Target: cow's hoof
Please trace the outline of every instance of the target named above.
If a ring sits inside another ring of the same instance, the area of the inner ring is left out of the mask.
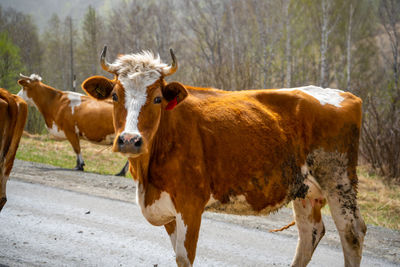
[[[84,170],[83,166],[76,166],[74,169],[74,170],[79,171],[84,171]]]

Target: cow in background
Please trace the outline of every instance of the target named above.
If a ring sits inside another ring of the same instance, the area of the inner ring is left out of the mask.
[[[111,64],[105,60],[106,46],[102,52],[101,61],[103,69],[115,75],[113,80],[98,76],[88,78],[82,85],[83,89],[94,98],[102,100],[112,96],[114,103],[114,117],[116,129],[113,151],[122,153],[128,157],[132,174],[137,183],[137,201],[145,218],[153,225],[163,225],[170,237],[178,266],[191,266],[194,261],[202,214],[206,206],[213,202],[228,203],[234,199],[243,199],[251,209],[273,211],[292,201],[299,238],[292,266],[304,266],[308,264],[314,251],[325,232],[320,209],[327,201],[340,236],[346,266],[360,266],[366,228],[357,204],[357,179],[356,169],[361,119],[361,100],[350,93],[334,89],[325,89],[314,86],[286,89],[227,91],[189,86],[176,82],[166,83],[165,77],[174,73],[178,66],[171,49],[172,65],[166,64],[149,52],[121,55]]]
[[[71,144],[77,157],[75,170],[83,171],[85,164],[81,152],[80,139],[84,139],[96,144],[111,145],[114,138],[114,130],[112,113],[113,105],[111,101],[105,101],[101,102],[79,93],[67,91],[61,91],[56,89],[41,82],[42,78],[38,74],[33,74],[29,77],[21,74],[21,79],[17,82],[23,87],[17,95],[24,99],[28,104],[36,107],[43,116],[48,130],[50,134],[59,140],[68,140]],[[128,168],[128,161],[123,169],[117,175],[124,176]]]
[[[7,201],[6,194],[6,184],[12,168],[13,166],[14,160],[27,117],[27,104],[23,99],[8,92],[7,90],[0,88],[0,212]]]

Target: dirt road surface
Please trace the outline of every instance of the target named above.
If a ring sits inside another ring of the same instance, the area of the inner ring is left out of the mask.
[[[163,227],[154,227],[145,220],[135,202],[135,187],[132,180],[118,177],[78,172],[57,168],[52,166],[16,160],[14,168],[7,186],[8,201],[0,215],[0,266],[161,266],[175,266],[174,255],[169,239]],[[282,233],[268,233],[269,229],[277,228],[291,221],[291,210],[283,209],[278,213],[265,217],[231,215],[206,212],[203,216],[195,266],[289,266],[295,250],[297,239],[296,226]],[[362,266],[400,266],[400,232],[378,227],[369,226],[365,244]],[[316,250],[309,266],[343,266],[343,258],[338,237],[330,217],[324,217],[327,233]]]

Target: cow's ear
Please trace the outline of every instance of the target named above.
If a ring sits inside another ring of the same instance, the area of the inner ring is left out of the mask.
[[[105,77],[101,76],[92,76],[87,79],[82,83],[82,87],[85,92],[90,96],[99,100],[103,100],[109,97],[113,89],[114,83],[110,80]]]
[[[163,98],[168,102],[167,106],[165,108],[166,110],[170,110],[172,109],[179,104],[187,97],[188,93],[188,92],[185,87],[181,83],[177,82],[172,82],[163,87],[162,90]]]
[[[24,79],[20,79],[19,81],[18,79],[18,84],[22,86],[27,86],[29,82],[28,81]]]

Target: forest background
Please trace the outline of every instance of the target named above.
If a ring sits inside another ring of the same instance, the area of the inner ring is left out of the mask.
[[[225,90],[238,90],[260,88],[286,88],[313,84],[318,86],[336,88],[350,91],[363,99],[363,122],[360,147],[360,159],[377,173],[394,182],[400,182],[400,86],[399,82],[400,54],[400,1],[396,0],[223,0],[150,0],[146,1],[134,0],[90,0],[86,1],[72,0],[59,1],[49,0],[0,0],[0,86],[16,93],[20,89],[16,82],[20,73],[27,75],[34,73],[39,74],[45,83],[59,89],[82,92],[80,85],[83,80],[92,75],[110,75],[101,70],[99,56],[104,44],[108,45],[108,60],[112,61],[119,54],[150,50],[160,55],[164,62],[170,63],[169,48],[173,48],[179,62],[179,69],[172,79],[191,85],[221,88]],[[32,133],[46,133],[43,120],[38,112],[30,108],[26,130]]]

